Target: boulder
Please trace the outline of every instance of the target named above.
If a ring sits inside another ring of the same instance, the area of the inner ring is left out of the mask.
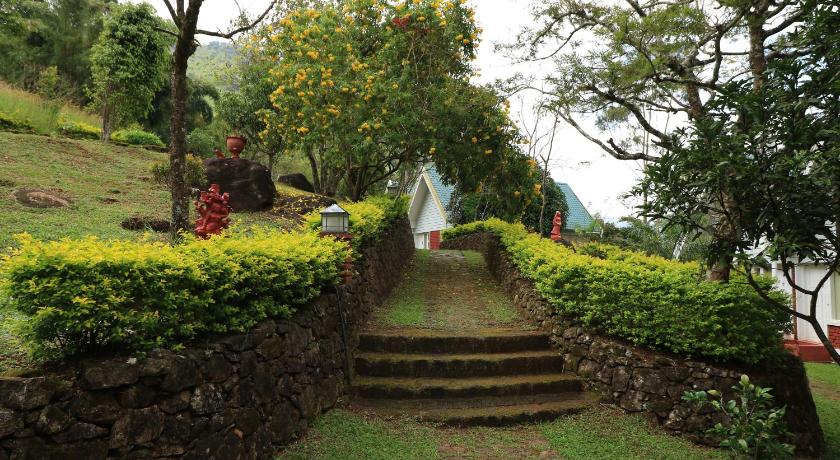
[[[296,189],[311,193],[314,193],[315,191],[313,186],[304,174],[297,173],[293,174],[283,175],[278,178],[278,182],[288,185]]]
[[[234,212],[249,211],[261,211],[272,207],[276,193],[276,189],[267,168],[257,163],[246,159],[223,158],[212,158],[204,161],[207,179],[207,188],[211,184],[219,184],[222,193],[227,193],[231,196],[229,203]]]
[[[48,208],[67,207],[71,205],[73,201],[69,194],[59,189],[48,189],[22,188],[14,191],[13,195],[17,202],[25,207],[38,208]]]

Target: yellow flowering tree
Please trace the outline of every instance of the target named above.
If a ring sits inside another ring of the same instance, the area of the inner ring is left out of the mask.
[[[511,161],[516,134],[498,97],[489,90],[469,84],[478,37],[473,10],[461,2],[425,0],[398,2],[383,0],[346,0],[317,7],[292,9],[280,20],[262,28],[252,36],[247,47],[273,63],[269,77],[276,87],[270,98],[274,110],[263,112],[267,135],[282,133],[289,150],[303,152],[312,167],[315,187],[322,193],[335,194],[342,183],[349,199],[360,200],[371,187],[392,175],[400,168],[434,160],[450,182],[478,173],[483,176]],[[478,187],[479,179],[470,176],[468,182]]]

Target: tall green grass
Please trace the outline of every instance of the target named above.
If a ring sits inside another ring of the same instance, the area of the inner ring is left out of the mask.
[[[37,95],[14,87],[0,80],[0,111],[18,120],[29,122],[39,133],[48,134],[55,131],[60,119],[96,126],[101,126],[101,118],[69,104],[64,104],[60,106],[53,106]]]

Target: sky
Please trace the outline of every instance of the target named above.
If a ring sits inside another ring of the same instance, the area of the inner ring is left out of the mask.
[[[562,125],[557,134],[551,162],[551,174],[556,181],[568,183],[591,213],[600,215],[610,222],[633,213],[634,201],[621,199],[641,176],[638,162],[614,160],[598,147],[584,138],[572,126]],[[541,74],[549,72],[551,68],[533,68],[513,65],[508,57],[494,50],[494,43],[511,43],[520,29],[533,23],[530,6],[541,0],[471,0],[476,12],[476,20],[484,30],[478,58],[475,63],[481,75],[475,80],[480,83],[488,83],[511,76],[517,72]],[[234,0],[205,0],[199,19],[199,29],[227,31],[231,20],[238,15],[238,9]],[[239,5],[253,17],[263,11],[270,0],[238,0]],[[535,94],[521,94],[526,107],[524,111],[527,115],[536,100]],[[168,13],[162,0],[146,0],[156,7],[162,16],[167,17]],[[517,119],[520,106],[519,99],[513,98],[512,103],[512,116]],[[591,123],[584,120],[581,124],[592,133],[598,132]],[[205,43],[216,39],[211,37],[199,38]]]

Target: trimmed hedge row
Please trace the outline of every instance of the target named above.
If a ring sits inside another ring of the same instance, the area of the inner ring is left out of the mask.
[[[335,284],[348,250],[346,244],[307,230],[292,233],[256,228],[206,240],[190,239],[176,246],[152,242],[104,241],[94,238],[42,242],[25,235],[19,237],[20,247],[0,261],[3,288],[13,307],[31,316],[23,332],[37,354],[47,358],[63,357],[110,350],[141,351],[154,347],[173,346],[203,334],[245,331],[267,317],[285,317],[317,296],[325,287]],[[373,207],[380,211],[367,216],[358,216],[352,229],[370,242],[398,217],[396,204],[374,200],[348,207]]]
[[[589,244],[579,247],[577,252],[527,232],[522,225],[492,219],[453,228],[444,232],[444,238],[448,239],[481,231],[491,232],[499,236],[502,244],[520,271],[534,283],[536,289],[562,315],[579,320],[586,326],[605,334],[628,340],[632,343],[696,358],[703,357],[719,361],[737,361],[752,364],[779,352],[781,348],[781,332],[789,327],[790,319],[785,313],[766,305],[742,277],[735,275],[729,284],[703,282],[696,265],[678,262],[625,250],[609,245]],[[769,277],[759,281],[769,288],[774,283]],[[773,292],[780,300],[785,301],[785,294]]]

